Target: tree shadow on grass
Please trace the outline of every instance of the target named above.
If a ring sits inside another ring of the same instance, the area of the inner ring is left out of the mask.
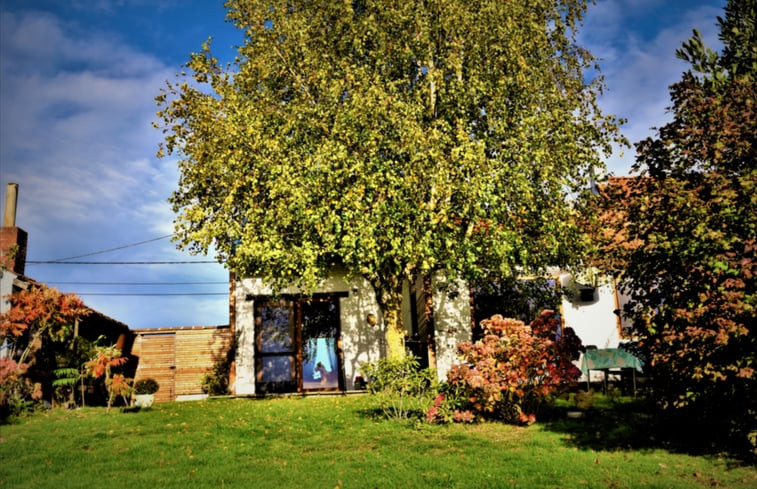
[[[583,410],[581,418],[570,418],[567,413],[574,410],[567,406],[554,407],[548,411],[543,426],[550,431],[564,434],[566,443],[581,449],[588,449],[600,451],[664,449],[671,452],[700,456],[726,456],[736,464],[754,464],[753,454],[745,453],[729,444],[716,427],[709,426],[700,420],[667,415],[659,411],[652,402],[644,398],[630,399],[626,398],[604,402],[600,405]]]

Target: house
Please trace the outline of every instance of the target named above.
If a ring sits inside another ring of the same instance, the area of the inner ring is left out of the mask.
[[[26,260],[27,234],[24,230],[17,227],[15,222],[18,187],[16,183],[9,183],[7,186],[2,228],[0,228],[0,313],[4,312],[10,307],[8,297],[14,292],[22,288],[22,284],[15,281],[23,276]]]
[[[258,278],[231,278],[230,328],[236,342],[232,389],[237,395],[256,395],[271,392],[296,392],[330,390],[350,390],[360,387],[354,380],[359,376],[361,363],[375,361],[386,355],[384,328],[380,310],[370,284],[362,277],[350,277],[345,271],[336,270],[322,282],[310,298],[293,288],[276,293]],[[402,321],[406,329],[406,347],[425,364],[435,368],[440,379],[446,378],[446,373],[457,360],[457,344],[476,339],[480,334],[480,321],[496,313],[512,315],[514,299],[508,290],[468,284],[462,281],[450,285],[439,276],[420,280],[414,284],[405,284]],[[614,278],[587,272],[578,276],[556,268],[540,281],[557,296],[550,307],[556,307],[564,327],[571,327],[585,346],[601,350],[614,349],[629,339],[623,335],[632,329],[620,312],[629,299],[620,290]],[[520,317],[526,321],[537,316],[538,309]],[[625,180],[615,179],[611,183],[624,188]],[[533,296],[525,295],[525,302],[533,301]],[[617,220],[619,216],[602,216]],[[532,309],[542,305],[531,303]],[[526,282],[534,277],[522,277]]]
[[[27,232],[16,226],[16,213],[18,190],[18,183],[8,183],[6,189],[6,195],[4,211],[3,224],[0,230],[0,314],[10,309],[10,297],[15,293],[33,288],[45,287],[45,285],[25,275],[26,256],[28,237]],[[74,334],[93,341],[101,337],[109,344],[115,344],[122,352],[124,356],[129,356],[133,341],[133,337],[127,325],[91,308],[87,308],[88,312],[75,326]],[[8,354],[8,349],[0,345],[0,357]],[[133,359],[130,363],[132,370],[134,364]]]
[[[230,327],[236,341],[236,352],[232,372],[232,392],[237,395],[258,395],[274,392],[341,391],[359,388],[360,364],[375,361],[386,355],[383,320],[371,285],[361,277],[349,277],[345,271],[335,270],[309,297],[292,288],[276,293],[258,278],[231,278]],[[446,373],[457,360],[457,343],[475,339],[479,320],[506,309],[509,297],[479,290],[462,281],[451,284],[438,276],[405,285],[403,301],[403,323],[406,329],[407,348],[421,358],[422,363],[436,368],[440,379],[446,378]],[[619,307],[619,297],[615,283],[608,278],[589,285],[582,284],[569,274],[556,270],[543,282],[554,289],[559,302],[559,312],[564,325],[573,328],[584,344],[604,348],[616,348],[622,339],[620,318],[616,313]]]

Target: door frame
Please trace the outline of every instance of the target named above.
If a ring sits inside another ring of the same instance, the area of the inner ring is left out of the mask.
[[[310,296],[289,294],[284,294],[277,296],[266,295],[253,297],[254,350],[255,358],[255,391],[262,394],[273,393],[291,393],[341,391],[345,390],[344,361],[343,357],[342,342],[341,308],[340,299],[348,296],[348,292],[335,292],[333,293],[317,293]],[[336,346],[338,387],[314,388],[303,389],[303,365],[302,304],[310,301],[316,301],[320,302],[333,301],[337,309],[337,325]],[[290,327],[292,349],[288,352],[278,353],[282,356],[288,354],[295,361],[292,369],[293,377],[290,381],[275,381],[265,382],[257,379],[262,374],[263,358],[278,355],[276,353],[261,352],[261,346],[260,331],[257,326],[260,307],[281,305],[282,301],[290,308],[290,321],[295,322]]]

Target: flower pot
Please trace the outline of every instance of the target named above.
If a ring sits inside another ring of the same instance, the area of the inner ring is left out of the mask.
[[[154,401],[154,394],[135,394],[134,407],[147,408],[151,407]]]

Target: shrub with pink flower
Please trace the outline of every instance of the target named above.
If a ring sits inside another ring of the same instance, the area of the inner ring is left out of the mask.
[[[463,362],[452,367],[448,375],[448,384],[458,392],[471,415],[487,418],[495,418],[519,424],[530,424],[536,421],[535,413],[541,403],[557,390],[574,384],[580,375],[580,371],[572,364],[582,347],[580,341],[570,328],[562,328],[553,311],[545,310],[529,326],[519,320],[504,318],[498,315],[482,322],[485,332],[483,339],[475,343],[465,342],[457,346]]]
[[[439,411],[445,398],[444,394],[438,394],[434,400],[432,407],[427,411],[426,416],[426,420],[429,422],[434,422],[438,420],[439,415]]]
[[[30,403],[29,399],[36,401],[40,400],[42,396],[41,383],[32,383],[25,375],[28,369],[28,364],[24,363],[18,363],[12,358],[0,358],[0,419],[4,419],[10,415],[16,415],[26,409]]]

